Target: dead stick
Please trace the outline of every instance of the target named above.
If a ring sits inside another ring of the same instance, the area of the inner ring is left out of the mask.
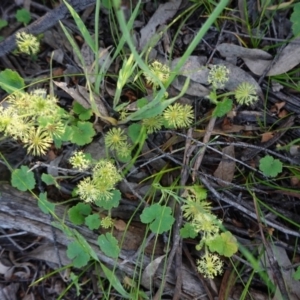
[[[197,172],[202,162],[207,146],[205,145],[200,149],[200,153],[199,153],[194,165],[193,170],[192,177],[193,181],[195,181],[197,174]],[[211,117],[211,118],[207,127],[205,135],[203,139],[203,143],[206,144],[209,142],[211,136],[215,125],[216,119],[216,117]]]

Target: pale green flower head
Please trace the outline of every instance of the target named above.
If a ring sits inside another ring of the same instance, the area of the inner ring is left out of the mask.
[[[145,76],[147,84],[151,84],[155,87],[158,87],[160,81],[163,85],[164,84],[168,81],[171,72],[169,67],[166,65],[158,61],[154,61],[149,67],[151,75],[149,72],[143,72],[144,77]],[[150,76],[153,75],[155,76]]]
[[[14,124],[14,120],[18,117],[17,116],[15,109],[12,107],[4,108],[1,104],[0,107],[0,132],[5,130],[5,134],[10,134],[9,129],[11,128],[10,125],[11,125],[16,128],[17,124]]]
[[[63,135],[65,132],[65,125],[57,116],[53,115],[53,117],[47,116],[42,116],[38,118],[38,122],[40,127],[48,132],[49,136],[53,139],[58,138],[56,139],[60,139]]]
[[[195,229],[195,231],[199,232],[203,232],[204,235],[208,237],[216,234],[219,232],[221,223],[217,218],[216,216],[210,213],[200,213],[196,215],[195,215],[193,219],[192,220],[192,224]]]
[[[93,170],[92,178],[88,177],[81,181],[78,185],[78,194],[83,201],[88,202],[94,202],[100,200],[109,201],[113,196],[113,192],[114,186],[121,178],[116,168],[113,163],[107,160],[100,160],[96,165]]]
[[[113,128],[109,130],[105,136],[104,141],[105,139],[105,144],[109,149],[114,150],[118,150],[121,146],[122,148],[123,144],[127,139],[127,138],[124,132],[125,131],[120,128]]]
[[[168,106],[163,113],[163,116],[166,122],[169,127],[178,128],[183,128],[191,126],[193,123],[194,116],[192,106],[190,105],[183,105],[179,103],[175,103],[175,104]]]
[[[79,196],[83,201],[88,203],[96,201],[99,197],[100,196],[100,192],[97,188],[97,187],[90,177],[89,177],[80,181],[80,182],[77,186],[78,189],[77,192]]]
[[[200,219],[202,218],[203,214],[209,214],[211,210],[211,206],[209,202],[208,202],[206,198],[202,199],[197,198],[195,194],[191,193],[187,195],[183,205],[182,206],[183,214],[186,219],[191,220],[195,219],[196,217],[200,215]]]
[[[115,184],[121,180],[122,178],[118,171],[116,167],[111,161],[107,160],[100,160],[96,165],[93,170],[93,180],[97,185],[99,189],[103,192],[105,189],[109,191],[110,190],[114,189]]]
[[[150,117],[152,118],[147,118],[142,120],[142,125],[145,126],[146,129],[148,134],[152,134],[152,133],[157,131],[161,129],[163,125],[163,119],[161,115],[157,115],[159,116]]]
[[[27,135],[25,136],[23,141],[25,145],[23,145],[27,148],[27,152],[35,156],[45,155],[53,142],[52,138],[49,136],[48,132],[47,132],[43,130],[39,127],[36,128],[31,128],[31,129]]]
[[[197,260],[197,268],[200,273],[206,278],[210,278],[212,279],[216,276],[222,274],[223,270],[223,263],[220,259],[218,255],[213,254],[209,253],[207,253],[199,260]]]
[[[106,228],[110,228],[112,227],[114,223],[113,219],[109,216],[107,216],[101,219],[101,225],[102,227],[108,229]]]
[[[69,160],[70,164],[71,162],[72,167],[81,171],[88,169],[90,167],[91,161],[87,159],[85,153],[84,155],[83,151],[76,151]]]
[[[208,83],[212,85],[214,89],[223,89],[226,83],[229,79],[229,74],[230,72],[228,68],[224,65],[213,65],[210,69],[208,76]]]
[[[122,158],[125,158],[130,157],[132,149],[131,148],[132,146],[127,142],[123,142],[118,148],[117,152],[116,150],[118,156]]]
[[[254,103],[258,100],[257,92],[255,86],[247,82],[242,82],[244,83],[239,84],[236,90],[235,91],[235,97],[238,104],[245,105],[250,105]]]
[[[124,120],[129,116],[129,112],[125,109],[121,109],[123,110],[119,111],[119,115],[120,113],[119,118],[120,120]]]
[[[33,123],[30,119],[21,117],[16,115],[13,120],[7,127],[7,128],[6,132],[15,139],[18,140],[18,139],[22,141],[26,138],[32,128],[34,128],[34,124]]]
[[[31,99],[30,94],[26,93],[18,92],[18,91],[11,94],[7,97],[7,102],[11,104],[9,105],[14,108],[14,109],[19,115],[23,115],[30,114],[32,113],[30,109]]]
[[[38,39],[34,36],[23,31],[24,32],[18,32],[16,35],[16,43],[18,48],[20,52],[30,55],[34,55],[38,53],[40,46]]]
[[[59,107],[57,104],[58,101],[57,98],[47,95],[44,98],[44,94],[41,94],[39,89],[38,92],[31,92],[30,95],[31,102],[30,103],[30,109],[32,113],[38,116],[52,116],[56,114]]]

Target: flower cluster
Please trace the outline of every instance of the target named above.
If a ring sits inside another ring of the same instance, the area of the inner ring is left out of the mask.
[[[210,69],[208,76],[208,83],[212,84],[212,89],[208,96],[211,102],[216,105],[216,108],[214,109],[213,116],[217,117],[221,117],[227,114],[232,108],[232,100],[227,97],[233,95],[238,103],[242,105],[250,105],[256,102],[258,99],[256,88],[254,85],[248,82],[243,82],[237,86],[236,90],[229,92],[221,94],[217,94],[217,89],[224,88],[226,83],[229,79],[229,75],[230,71],[225,65],[212,65]]]
[[[211,84],[214,89],[219,89],[224,88],[225,84],[229,79],[229,69],[224,65],[213,65],[210,70],[208,76],[208,83]]]
[[[196,218],[198,214],[202,214],[201,215],[210,213],[211,209],[211,207],[210,203],[206,200],[206,196],[207,194],[205,189],[202,189],[202,191],[196,193],[194,188],[189,188],[189,189],[186,193],[184,203],[182,206],[182,209],[184,213],[184,217],[188,220],[192,220]]]
[[[147,118],[142,120],[142,125],[145,126],[146,129],[148,134],[152,134],[152,133],[157,131],[161,129],[163,125],[164,120],[161,115],[157,115],[159,116],[150,117],[152,118]]]
[[[191,105],[183,105],[179,103],[174,104],[169,106],[164,110],[163,114],[148,118],[142,120],[142,125],[146,128],[148,135],[161,129],[163,125],[169,128],[183,128],[191,126],[193,122],[194,116],[193,110]]]
[[[84,151],[76,151],[69,160],[70,164],[71,162],[72,167],[78,169],[79,171],[83,171],[89,168],[91,164],[91,160],[87,158],[87,155],[82,152]]]
[[[41,89],[28,93],[16,92],[7,97],[8,106],[5,108],[0,105],[0,132],[3,132],[5,136],[10,136],[15,139],[21,141],[27,149],[27,152],[34,155],[44,155],[47,151],[55,139],[62,137],[65,131],[65,126],[62,121],[65,118],[67,118],[66,112],[57,105],[57,100],[56,98],[46,94],[46,91]]]
[[[47,131],[41,129],[41,127],[37,127],[37,128],[34,127],[29,130],[28,134],[25,135],[23,139],[24,146],[27,148],[27,152],[33,154],[31,155],[37,156],[41,154],[45,154],[50,147],[53,141],[51,137],[49,135]]]
[[[175,104],[168,106],[163,113],[163,117],[168,127],[177,128],[182,128],[191,126],[192,123],[194,118],[192,106],[190,105],[183,105],[179,103],[175,103]]]
[[[111,128],[105,136],[105,143],[108,148],[112,150],[115,150],[117,154],[120,158],[125,158],[130,156],[131,152],[131,145],[127,142],[127,138],[124,132],[125,131],[120,128]]]
[[[114,223],[113,219],[109,216],[107,216],[103,218],[102,217],[101,224],[102,227],[107,229],[108,228],[112,227]]]
[[[216,216],[211,213],[211,207],[209,203],[206,198],[206,191],[198,186],[195,186],[188,189],[185,199],[185,202],[182,206],[183,214],[186,219],[190,221],[193,227],[196,232],[202,232],[202,239],[197,247],[200,250],[207,241],[214,237],[214,235],[218,234],[221,222],[217,218]]]
[[[105,136],[105,142],[106,146],[112,150],[116,150],[121,147],[126,140],[127,139],[126,136],[121,128],[111,128]]]
[[[24,32],[20,32],[16,33],[16,43],[18,48],[20,52],[30,55],[34,55],[38,53],[40,46],[38,39],[34,36],[23,31]]]
[[[216,216],[211,213],[211,207],[209,203],[206,198],[206,190],[199,186],[195,185],[196,186],[189,187],[184,196],[185,196],[184,204],[182,205],[183,215],[190,223],[195,232],[201,233],[202,237],[199,243],[196,247],[197,250],[201,250],[205,245],[205,255],[199,260],[197,262],[199,272],[203,273],[205,277],[212,278],[216,276],[222,272],[222,268],[223,264],[218,255],[208,253],[207,247],[207,243],[215,238],[219,233],[221,222]]]
[[[254,85],[251,84],[247,82],[242,82],[244,83],[239,84],[235,91],[235,95],[234,93],[237,102],[242,105],[250,105],[254,103],[258,100],[257,92]]]
[[[98,200],[103,200],[107,201],[111,199],[113,195],[112,192],[114,190],[116,183],[122,179],[115,166],[111,161],[105,160],[100,160],[93,169],[92,173],[92,177],[88,177],[82,180],[77,186],[78,190],[78,194],[83,201],[88,202],[94,202]]]
[[[152,85],[156,88],[159,86],[160,82],[163,84],[164,84],[168,81],[171,72],[169,67],[166,65],[165,65],[158,61],[155,61],[149,66],[150,72],[144,72],[143,74],[146,80],[147,84]]]
[[[213,279],[216,275],[221,275],[223,271],[223,263],[218,255],[209,253],[207,253],[199,260],[197,260],[197,267],[198,271],[204,275],[204,277]]]

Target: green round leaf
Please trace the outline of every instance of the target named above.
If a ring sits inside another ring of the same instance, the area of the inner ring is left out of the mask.
[[[85,108],[77,102],[75,100],[73,107],[74,112],[78,115],[79,115],[79,119],[83,121],[88,120],[90,119],[93,114],[92,109],[87,109]]]
[[[120,250],[119,246],[118,245],[118,241],[117,239],[113,237],[111,233],[106,233],[105,235],[103,234],[99,236],[97,241],[100,248],[104,253],[106,255],[113,258],[117,258],[119,254]]]
[[[112,197],[109,201],[101,199],[102,200],[96,200],[95,203],[98,207],[104,208],[105,210],[109,210],[113,208],[114,207],[118,207],[121,198],[121,194],[119,190],[113,190],[112,192],[113,196]]]
[[[32,171],[29,171],[29,168],[26,166],[21,166],[21,168],[19,169],[14,170],[12,173],[11,183],[13,187],[15,187],[21,191],[25,191],[30,190],[34,188],[36,182]]]
[[[76,225],[80,225],[84,223],[85,219],[85,217],[91,213],[91,209],[90,205],[83,203],[79,203],[75,206],[74,206],[68,210],[68,215],[71,222]]]
[[[217,117],[221,117],[227,114],[232,108],[233,103],[231,102],[233,101],[228,98],[227,98],[221,102],[218,102],[213,112],[213,116]]]
[[[16,72],[9,69],[3,70],[5,71],[0,72],[0,87],[5,91],[10,94],[18,90],[24,89],[25,85],[23,78]]]
[[[0,18],[0,30],[8,25],[8,22],[5,20]]]
[[[94,214],[87,216],[85,219],[85,223],[88,227],[91,230],[98,229],[100,227],[101,223],[101,222],[100,218],[98,214]]]
[[[151,206],[144,209],[143,212],[140,217],[141,221],[146,224],[150,224],[150,228],[153,233],[157,233],[160,234],[162,233],[170,230],[175,220],[173,216],[171,214],[172,212],[170,207],[166,206],[160,206],[162,205],[155,203],[157,204],[151,205]]]
[[[139,138],[142,127],[142,125],[138,123],[135,123],[131,124],[128,128],[128,135],[132,141],[133,143],[134,144],[138,142],[138,138]]]
[[[95,134],[96,133],[94,129],[93,128],[93,124],[89,122],[79,122],[78,121],[77,126],[72,126],[73,134],[71,138],[71,141],[76,144],[80,146],[90,143],[92,140],[92,138]]]
[[[282,172],[282,164],[280,160],[276,159],[269,155],[268,155],[261,159],[260,158],[259,170],[263,172],[265,176],[271,177],[275,177],[280,173]]]
[[[290,20],[292,23],[292,30],[295,37],[300,35],[300,3],[296,3],[294,6],[294,9],[292,14],[291,15]]]
[[[195,230],[193,225],[192,227],[192,224],[187,222],[184,226],[184,227],[180,229],[180,236],[183,238],[195,238],[198,234]]]
[[[16,17],[17,21],[22,23],[26,25],[30,22],[31,18],[30,12],[28,10],[24,9],[18,9],[16,13]]]
[[[83,266],[87,265],[88,262],[90,258],[90,256],[86,253],[84,248],[83,248],[76,240],[68,245],[67,252],[68,259],[69,257],[71,260],[72,258],[74,267],[79,268],[83,267]]]

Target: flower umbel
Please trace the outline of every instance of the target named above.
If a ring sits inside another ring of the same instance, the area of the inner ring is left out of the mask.
[[[121,128],[111,128],[105,136],[105,142],[106,146],[112,150],[117,150],[120,146],[121,148],[122,144],[127,140],[126,136]]]
[[[220,89],[224,87],[226,82],[229,80],[229,69],[224,65],[213,65],[210,70],[208,76],[208,83],[209,83],[216,89]]]
[[[10,103],[10,106],[13,107],[17,114],[21,115],[32,114],[31,109],[30,111],[31,98],[29,93],[14,92],[7,97],[7,102]]]
[[[214,215],[210,213],[204,213],[202,214],[200,213],[196,215],[192,221],[192,224],[195,229],[195,231],[204,233],[203,234],[203,238],[202,238],[204,241],[211,238],[219,232],[220,228],[220,223],[221,223],[218,218]]]
[[[43,116],[47,115],[48,116],[54,116],[59,108],[56,103],[57,103],[57,99],[48,95],[44,98],[41,94],[37,94],[33,92],[29,94],[31,99],[30,106],[30,110],[36,115]]]
[[[103,184],[107,187],[107,191],[113,189],[116,183],[122,179],[122,178],[114,164],[111,161],[107,160],[100,160],[96,165],[93,170],[93,179],[95,182],[99,182],[99,184]]]
[[[235,91],[235,97],[237,102],[242,105],[250,105],[257,101],[258,99],[257,92],[255,86],[247,82],[242,82],[242,83],[238,85],[237,89]]]
[[[199,260],[197,260],[197,267],[198,271],[204,275],[204,277],[209,278],[213,278],[218,275],[222,274],[223,270],[222,271],[223,264],[218,255],[213,254],[209,253],[207,253]]]
[[[132,146],[127,142],[123,142],[118,148],[116,152],[119,157],[124,158],[130,157],[132,149]]]
[[[108,228],[112,227],[114,223],[112,218],[109,216],[107,216],[103,218],[102,217],[101,224],[102,227],[107,229]]]
[[[81,199],[86,202],[93,202],[97,200],[103,200],[107,201],[111,199],[113,195],[112,192],[116,183],[121,180],[121,177],[113,163],[107,160],[100,160],[96,165],[93,170],[92,178],[86,178],[79,183],[78,188],[78,193]]]
[[[51,145],[53,141],[46,131],[41,130],[40,126],[39,128],[32,128],[29,132],[24,139],[24,143],[26,148],[27,148],[27,152],[37,156],[44,155],[47,151]]]
[[[100,192],[97,188],[96,184],[92,181],[90,177],[89,177],[79,181],[81,182],[77,185],[78,191],[78,193],[81,199],[87,203],[96,201],[99,197],[100,196]]]
[[[151,74],[150,74],[146,72],[143,73],[146,79],[146,81],[148,84],[152,84],[154,87],[158,87],[160,81],[163,85],[164,84],[168,81],[170,74],[170,68],[166,65],[165,65],[158,61],[154,61],[149,67]]]
[[[15,129],[14,123],[15,118],[16,120],[16,113],[14,109],[10,107],[9,107],[5,109],[1,104],[0,107],[0,131],[5,131],[5,134],[10,134],[10,125],[14,127]]]
[[[187,127],[191,125],[193,121],[193,111],[191,106],[189,105],[183,105],[179,103],[174,103],[176,104],[167,107],[163,113],[163,116],[168,126],[172,127],[177,128]]]
[[[125,120],[128,116],[129,114],[127,110],[126,109],[122,109],[119,113],[120,113],[119,118],[121,120]]]
[[[7,128],[6,132],[10,135],[15,139],[19,139],[22,141],[26,138],[31,129],[34,125],[32,121],[27,118],[23,118],[18,116],[15,116],[14,120],[7,126]]]
[[[16,35],[16,41],[19,51],[26,54],[31,55],[37,54],[39,50],[40,45],[38,39],[34,36],[32,34],[28,34],[25,32],[18,32]]]
[[[73,168],[79,169],[81,171],[85,170],[89,168],[91,163],[90,160],[87,159],[85,153],[84,155],[83,151],[78,151],[73,154],[73,155],[69,160]]]
[[[45,117],[43,116],[39,118],[38,123],[39,121],[39,126],[48,132],[49,136],[53,139],[58,138],[56,139],[60,139],[63,135],[65,131],[65,126],[62,122],[62,121],[54,117]]]
[[[188,195],[186,199],[185,198],[185,203],[182,207],[184,217],[189,220],[192,219],[193,219],[198,215],[200,214],[201,215],[205,214],[210,213],[211,207],[210,203],[205,199],[198,199],[193,195]]]
[[[143,119],[142,124],[142,125],[146,127],[147,133],[150,134],[159,130],[160,130],[163,125],[163,119],[160,115],[149,118]]]
[[[193,110],[191,105],[183,105],[181,111],[181,113],[182,123],[185,125],[181,127],[188,127],[192,124],[194,117],[194,115]]]

